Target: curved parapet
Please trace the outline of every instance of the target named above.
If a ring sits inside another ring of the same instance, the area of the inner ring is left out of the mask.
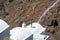
[[[30,30],[30,32],[32,32],[34,34],[40,34],[46,30],[46,28],[45,28],[38,23],[35,22],[27,26],[28,30]]]
[[[1,33],[6,29],[10,26],[6,23],[6,22],[1,19],[0,20],[0,33]]]
[[[17,28],[12,28],[14,29],[10,30],[10,36],[11,34],[10,39],[15,40],[31,40],[29,39],[33,40],[33,37],[31,32],[26,28],[16,27]]]

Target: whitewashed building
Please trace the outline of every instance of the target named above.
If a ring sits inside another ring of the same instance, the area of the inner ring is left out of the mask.
[[[45,34],[46,32],[46,28],[45,28],[38,23],[34,22],[36,23],[33,23],[27,26],[26,29],[27,27],[29,31],[30,30],[33,34]]]
[[[10,27],[6,22],[1,19],[0,20],[0,40],[2,37],[2,39],[6,37],[10,37]]]
[[[46,28],[45,28],[38,23],[35,22],[26,26],[25,22],[24,24],[23,22],[22,27],[17,27],[12,29],[10,32],[11,36],[9,37],[14,40],[49,40],[49,35],[46,35]]]
[[[27,28],[15,27],[17,28],[12,28],[14,29],[10,30],[10,36],[11,34],[10,39],[13,40],[33,40],[33,35]]]

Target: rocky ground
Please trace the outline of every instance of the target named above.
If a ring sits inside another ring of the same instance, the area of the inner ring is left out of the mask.
[[[12,25],[10,27],[12,28],[17,26],[21,26],[22,22],[25,22],[27,25],[34,22],[37,22],[40,17],[44,11],[56,1],[57,0],[13,0],[12,2],[8,1],[4,1],[6,2],[0,4],[2,7],[3,8],[0,8],[1,9],[0,12],[0,18],[4,20],[10,25]],[[60,1],[56,6],[49,11],[47,13],[42,19],[40,23],[41,25],[47,28],[48,31],[48,28],[51,32],[51,30],[55,30],[55,33],[54,34],[50,32],[47,32],[47,35],[48,33],[51,37],[50,36],[51,40],[59,40],[60,36],[58,35],[60,35],[59,30],[60,32],[60,26],[59,28],[60,25],[60,17],[59,19],[60,15]],[[59,26],[55,27],[57,28],[52,28],[52,26],[47,26],[50,25],[52,20],[53,20],[54,16],[55,16],[59,24]]]
[[[50,8],[50,12],[49,10],[46,15],[41,19],[44,20],[40,23],[43,25],[48,29],[46,30],[50,30],[51,31],[46,34],[49,34],[51,36],[51,40],[60,40],[60,2],[58,2],[58,4],[54,7],[51,9]],[[47,26],[51,24],[51,22],[54,18],[55,17],[58,22],[58,26],[55,27],[57,28],[53,28],[53,26]],[[56,31],[53,33],[51,33],[52,30]]]

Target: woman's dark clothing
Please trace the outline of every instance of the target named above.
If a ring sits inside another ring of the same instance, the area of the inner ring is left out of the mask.
[[[50,27],[51,26],[55,26],[53,27],[58,26],[58,24],[57,20],[52,20]]]

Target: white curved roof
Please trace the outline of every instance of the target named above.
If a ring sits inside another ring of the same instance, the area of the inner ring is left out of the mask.
[[[49,35],[44,35],[36,34],[38,35],[34,35],[34,39],[41,40],[47,40],[49,37]]]
[[[31,24],[27,26],[28,30],[30,30],[30,32],[32,32],[34,34],[39,34],[47,29],[42,27],[44,26],[42,26],[38,23],[34,22],[36,23],[32,23],[32,26]]]
[[[15,40],[23,40],[27,38],[31,35],[33,34],[26,28],[17,27],[13,29],[10,31],[11,37],[10,35],[10,39]]]
[[[0,20],[0,34],[2,32],[10,26],[6,23],[6,22],[1,19]]]

